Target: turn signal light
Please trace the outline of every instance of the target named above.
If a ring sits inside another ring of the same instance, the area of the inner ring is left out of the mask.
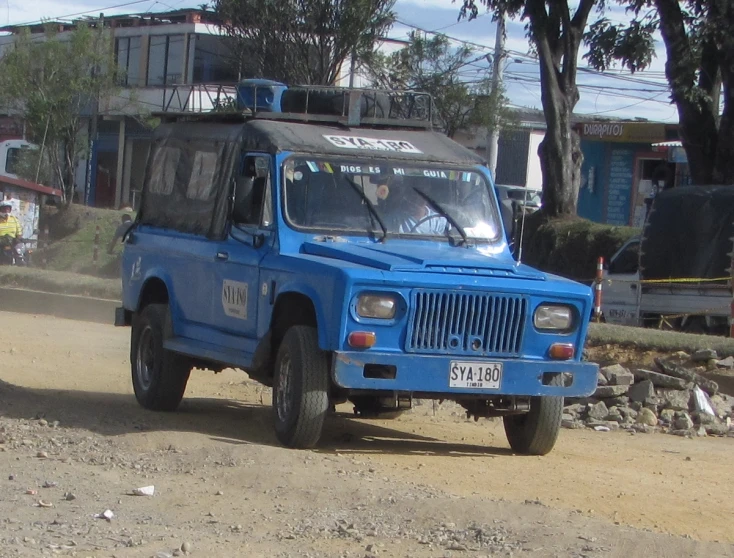
[[[363,349],[370,348],[375,345],[376,341],[376,336],[374,332],[355,331],[350,333],[348,337],[348,342],[351,347]]]
[[[552,359],[559,360],[568,360],[574,357],[575,348],[574,345],[569,343],[556,343],[551,345],[549,350],[549,354]]]

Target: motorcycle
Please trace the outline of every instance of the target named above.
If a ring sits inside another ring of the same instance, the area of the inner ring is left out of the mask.
[[[14,238],[9,235],[0,237],[0,265],[28,266],[29,262],[30,252],[25,245],[25,240],[18,238]]]

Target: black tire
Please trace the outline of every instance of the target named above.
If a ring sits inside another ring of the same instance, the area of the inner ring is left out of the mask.
[[[529,412],[521,415],[510,415],[504,417],[504,427],[509,444],[515,452],[528,455],[546,455],[553,449],[560,431],[562,419],[564,398],[560,396],[531,397]],[[552,379],[551,385],[562,385],[560,376]]]
[[[189,359],[181,355],[163,349],[163,340],[171,336],[172,329],[169,308],[164,304],[149,304],[133,316],[131,338],[131,363],[132,381],[136,399],[143,408],[158,411],[172,411],[176,409],[183,397],[192,367]]]
[[[328,392],[329,388],[328,360],[327,353],[319,349],[316,330],[307,326],[294,326],[287,331],[279,347],[275,365],[273,389],[273,401],[275,429],[278,440],[287,447],[304,449],[314,447],[321,436],[323,425],[329,406]]]

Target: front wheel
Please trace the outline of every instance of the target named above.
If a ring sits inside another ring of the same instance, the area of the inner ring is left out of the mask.
[[[306,326],[294,326],[287,331],[280,345],[275,365],[275,373],[273,389],[273,401],[276,436],[283,445],[293,448],[310,448],[316,445],[321,435],[324,421],[329,407],[328,391],[329,387],[328,361],[327,354],[319,348],[316,329]]]
[[[171,327],[168,305],[162,304],[149,304],[140,313],[136,313],[133,319],[131,338],[131,360],[132,382],[136,398],[140,405],[147,409],[159,411],[172,411],[177,408],[184,394],[191,370],[191,363],[186,357],[163,349],[164,338],[170,335]]]
[[[521,415],[510,415],[504,417],[504,427],[509,444],[514,451],[528,455],[547,455],[553,448],[560,432],[563,410],[563,397],[555,396],[531,397],[529,412]],[[557,384],[555,378],[550,385],[560,385],[560,377]]]

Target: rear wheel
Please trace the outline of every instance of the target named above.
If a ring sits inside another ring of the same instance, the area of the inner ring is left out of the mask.
[[[510,415],[504,417],[504,427],[508,441],[512,449],[519,453],[530,455],[545,455],[553,449],[560,431],[563,411],[563,397],[557,396],[531,397],[529,412],[521,415]],[[550,385],[562,385],[560,376],[553,379]]]
[[[327,353],[319,349],[316,330],[308,326],[294,326],[287,331],[280,345],[276,359],[273,392],[273,403],[276,435],[279,441],[287,447],[296,448],[310,448],[316,445],[321,435],[325,417],[329,408],[329,382]]]
[[[189,359],[181,355],[163,349],[163,341],[171,335],[171,324],[168,306],[164,304],[150,304],[133,317],[131,339],[131,360],[132,382],[136,398],[140,405],[147,409],[161,411],[172,411],[176,409],[183,397],[191,369],[191,363]]]

